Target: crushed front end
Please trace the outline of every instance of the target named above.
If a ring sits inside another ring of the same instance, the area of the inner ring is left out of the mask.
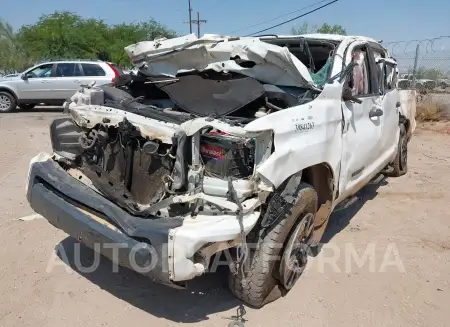
[[[149,118],[119,109],[101,106],[83,105],[75,100],[67,106],[70,117],[55,120],[50,127],[53,155],[40,155],[32,160],[29,179],[28,198],[33,209],[42,215],[51,223],[92,248],[99,242],[102,250],[106,243],[124,242],[131,244],[120,250],[120,264],[135,269],[128,260],[134,246],[143,247],[141,263],[150,262],[152,256],[161,262],[145,274],[164,284],[171,284],[191,279],[207,271],[211,256],[219,251],[245,242],[245,235],[254,227],[260,216],[261,199],[268,194],[269,186],[263,191],[258,187],[262,182],[255,178],[254,167],[270,154],[271,138],[258,139],[258,135],[247,135],[243,128],[216,119],[198,118],[179,124]],[[112,251],[99,251],[114,260]],[[92,89],[84,89],[83,96],[89,95]],[[147,244],[158,251],[144,249]]]

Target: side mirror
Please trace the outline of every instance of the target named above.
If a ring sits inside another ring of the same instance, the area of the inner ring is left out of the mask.
[[[28,80],[28,77],[26,73],[24,73],[21,75],[21,79],[26,80]]]

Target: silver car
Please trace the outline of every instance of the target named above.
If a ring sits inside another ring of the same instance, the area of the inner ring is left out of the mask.
[[[81,86],[95,81],[97,86],[112,83],[124,72],[114,64],[98,60],[74,60],[72,61],[54,61],[41,63],[25,71],[21,74],[14,76],[0,78],[0,112],[10,112],[15,110],[18,106],[22,109],[33,109],[37,104],[52,105],[62,105],[66,99],[70,98]]]

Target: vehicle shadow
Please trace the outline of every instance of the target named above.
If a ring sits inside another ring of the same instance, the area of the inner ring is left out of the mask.
[[[242,304],[232,295],[227,286],[227,278],[228,268],[220,265],[217,272],[204,275],[193,280],[189,284],[187,289],[179,290],[155,283],[148,278],[124,267],[119,267],[118,272],[114,272],[112,261],[98,254],[69,236],[56,246],[56,250],[58,257],[71,267],[76,272],[112,295],[154,316],[180,323],[194,323],[207,320],[209,315],[236,308],[231,316],[224,315],[223,319],[230,319]],[[95,264],[96,259],[99,267],[88,273],[83,267],[88,268]]]
[[[38,106],[30,110],[26,110],[18,108],[17,112],[24,112],[37,113],[54,112],[59,113],[63,113],[64,108],[61,106]]]
[[[388,184],[388,179],[382,175],[377,183],[369,184],[364,187],[358,192],[356,193],[357,201],[346,208],[338,211],[335,209],[334,213],[331,214],[328,225],[322,238],[321,243],[324,244],[329,243],[335,235],[339,233],[343,230],[349,225],[351,220],[360,210],[367,202],[373,200],[377,196],[379,187],[383,186]]]

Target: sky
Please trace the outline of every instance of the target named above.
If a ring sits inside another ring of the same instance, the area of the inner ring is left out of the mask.
[[[288,34],[292,26],[298,26],[305,22],[319,25],[324,22],[343,25],[348,34],[368,36],[386,41],[432,38],[450,34],[450,0],[386,0],[368,1],[341,0],[321,10],[265,33]],[[41,15],[63,10],[76,13],[83,17],[100,18],[110,25],[124,22],[143,21],[153,18],[182,34],[189,34],[189,25],[183,22],[188,21],[188,0],[60,0],[23,0],[7,1],[3,0],[0,17],[17,29],[24,24],[33,24]],[[202,33],[212,33],[229,34],[234,31],[242,29],[238,34],[252,33],[306,12],[306,10],[263,24],[248,29],[244,28],[319,2],[321,0],[253,0],[191,0],[194,16],[198,10],[202,19],[206,19],[207,23],[202,25]]]
[[[291,26],[299,26],[304,22],[319,25],[325,22],[342,25],[349,35],[362,35],[372,37],[378,40],[389,41],[432,38],[444,35],[450,35],[450,0],[386,0],[368,1],[341,0],[321,10],[265,33],[289,34]],[[188,15],[188,0],[53,0],[20,0],[10,1],[2,0],[0,18],[8,22],[16,29],[25,24],[33,24],[41,15],[59,11],[68,11],[76,13],[83,17],[103,19],[108,24],[143,21],[153,18],[180,33],[189,34]],[[253,0],[191,0],[194,17],[199,10],[201,19],[206,19],[207,23],[202,25],[202,33],[237,34],[243,35],[255,32],[306,12],[314,7],[250,28],[246,28],[292,11],[318,3],[321,0]]]

